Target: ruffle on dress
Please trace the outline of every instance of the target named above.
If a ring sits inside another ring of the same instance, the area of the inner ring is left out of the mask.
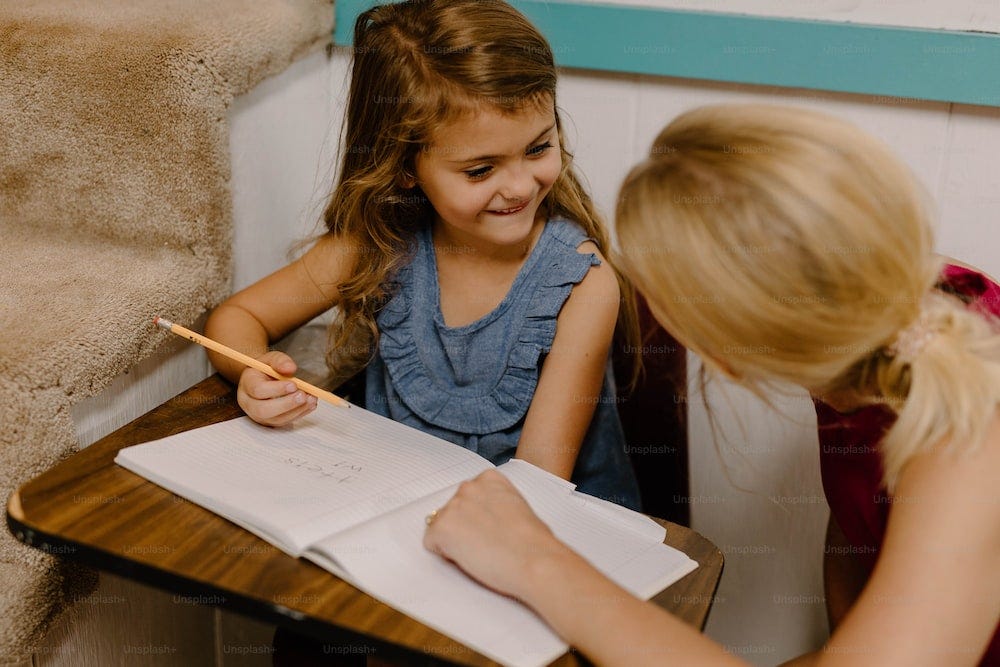
[[[539,257],[529,257],[504,300],[495,310],[483,318],[493,320],[497,310],[505,309],[498,317],[520,318],[522,323],[510,341],[500,341],[496,362],[505,366],[483,374],[490,378],[488,388],[479,383],[459,388],[429,367],[418,346],[414,328],[418,322],[433,322],[433,317],[414,316],[411,312],[415,286],[412,264],[396,274],[399,290],[379,313],[378,324],[380,332],[379,351],[397,395],[413,413],[428,423],[460,433],[483,435],[511,428],[525,416],[538,382],[541,355],[552,348],[559,312],[573,289],[600,260],[592,253],[579,253],[576,249],[587,237],[579,227],[569,221],[556,219],[548,222],[532,254]],[[420,305],[438,307],[436,299],[425,299]],[[481,328],[472,326],[469,335],[476,335]]]

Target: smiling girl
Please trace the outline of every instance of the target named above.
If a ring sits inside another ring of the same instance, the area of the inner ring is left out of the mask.
[[[383,5],[367,10],[357,19],[342,168],[324,219],[328,230],[301,258],[228,299],[213,312],[206,325],[207,335],[252,355],[333,306],[339,307],[327,358],[341,375],[365,365],[366,408],[468,448],[497,464],[517,456],[577,484],[579,490],[637,509],[640,499],[617,414],[609,351],[619,314],[623,284],[602,253],[608,236],[572,169],[555,103],[556,75],[549,45],[526,19],[503,2],[450,0]],[[316,401],[293,386],[214,355],[215,368],[238,385],[238,402],[251,418],[266,425],[285,425],[315,409]],[[278,351],[269,351],[256,357],[287,375],[295,372],[295,361]],[[359,331],[369,343],[357,346]]]

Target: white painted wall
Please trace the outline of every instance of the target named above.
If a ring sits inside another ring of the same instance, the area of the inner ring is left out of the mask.
[[[332,185],[335,151],[340,129],[341,106],[334,98],[334,63],[323,54],[317,54],[294,64],[280,76],[264,80],[250,93],[237,99],[230,111],[234,218],[234,292],[288,263],[290,244],[314,233]]]
[[[689,405],[693,526],[718,545],[727,556],[726,568],[707,631],[714,638],[756,664],[772,664],[819,645],[825,636],[820,563],[827,510],[819,481],[814,416],[802,397],[777,397],[781,416],[738,389],[715,385],[710,396],[722,435],[717,453],[699,399]],[[706,103],[755,100],[798,104],[839,114],[886,140],[915,171],[940,205],[940,250],[1000,275],[1000,238],[995,220],[1000,212],[995,156],[1000,148],[1000,109],[629,75],[563,72],[558,93],[570,143],[601,210],[610,213],[618,187],[629,166],[642,157],[658,130],[680,111]],[[322,54],[309,57],[235,102],[231,111],[236,264],[234,284],[240,288],[284,263],[290,242],[311,231],[332,179],[332,158],[346,97],[349,52],[342,48],[328,61]],[[940,27],[999,27],[1000,10],[993,1],[960,0],[939,9],[935,1],[851,0],[650,2],[656,5]],[[205,359],[189,349],[150,362],[74,412],[82,436],[89,443],[206,376]],[[154,612],[140,587],[114,581],[113,594],[125,599],[126,615],[91,604],[71,624],[53,633],[54,646],[37,664],[59,665],[59,655],[72,655],[78,664],[116,664],[119,657],[98,640],[110,619],[126,618],[140,637],[149,623],[178,628],[167,640],[183,645],[191,635],[181,630],[201,613],[182,605],[159,605]],[[268,655],[236,655],[234,646],[261,646],[271,629],[216,611],[214,646],[202,646],[221,664],[268,664]]]

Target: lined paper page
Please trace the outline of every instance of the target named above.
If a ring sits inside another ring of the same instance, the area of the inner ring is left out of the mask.
[[[455,566],[424,549],[422,544],[426,515],[446,502],[456,492],[453,487],[370,522],[313,545],[303,556],[324,566],[327,559],[333,559],[344,573],[345,579],[377,599],[502,664],[517,667],[533,667],[548,664],[569,648],[554,632],[529,609],[474,582]]]
[[[286,429],[262,426],[245,417],[194,430],[119,451],[116,462],[179,495],[208,508],[269,541],[291,555],[298,556],[310,542],[382,514],[493,467],[488,461],[465,449],[357,407],[345,409],[321,403],[313,413]]]
[[[565,643],[529,609],[474,582],[453,565],[424,549],[422,545],[426,515],[446,502],[456,490],[452,487],[313,545],[304,555],[321,565],[332,566],[347,575],[343,577],[376,598],[501,663],[517,667],[533,667],[549,663],[568,649]],[[592,498],[574,491],[572,485],[523,461],[513,460],[499,468],[522,493],[538,515],[551,527],[557,536],[587,558],[595,567],[631,592],[647,599],[698,566],[684,554],[662,544],[664,529],[647,518],[624,508],[619,512],[595,505]]]
[[[621,586],[639,597],[648,599],[697,567],[697,563],[680,551],[662,543],[667,533],[663,527],[644,515],[576,491],[565,493],[552,484],[546,484],[546,477],[558,478],[524,461],[512,460],[499,468],[525,497],[532,509],[552,530],[556,537],[582,555],[597,569]]]

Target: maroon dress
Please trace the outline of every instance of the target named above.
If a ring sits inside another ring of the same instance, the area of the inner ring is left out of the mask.
[[[842,414],[822,402],[816,401],[822,482],[832,516],[852,546],[854,554],[870,576],[877,559],[886,528],[890,505],[890,499],[882,482],[883,469],[878,444],[895,420],[895,414],[881,405],[870,406],[848,414]],[[1000,316],[1000,286],[978,273],[960,266],[948,265],[943,269],[939,288],[963,299],[972,310]],[[979,665],[1000,667],[1000,625]]]

